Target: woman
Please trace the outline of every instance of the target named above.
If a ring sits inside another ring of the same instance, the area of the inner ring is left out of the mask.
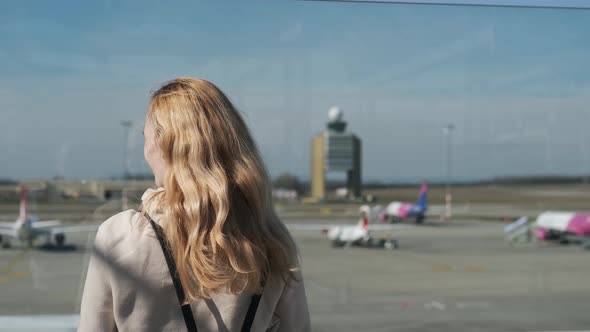
[[[157,190],[149,190],[143,195],[141,212],[130,210],[119,213],[102,224],[96,236],[94,252],[90,262],[81,307],[79,331],[242,331],[309,331],[310,327],[306,296],[294,242],[272,208],[269,179],[256,146],[241,116],[223,92],[210,82],[191,78],[179,78],[165,84],[152,95],[144,129],[145,140],[144,156],[154,174]]]

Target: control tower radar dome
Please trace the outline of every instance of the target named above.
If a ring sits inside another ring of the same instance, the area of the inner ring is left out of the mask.
[[[342,111],[339,107],[335,106],[334,106],[330,108],[328,114],[328,118],[330,122],[337,122],[342,121],[343,116],[343,112]]]

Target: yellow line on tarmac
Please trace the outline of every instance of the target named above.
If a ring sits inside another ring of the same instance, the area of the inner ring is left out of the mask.
[[[12,272],[12,273],[4,275],[5,276],[0,276],[0,282],[4,282],[15,279],[20,279],[28,277],[31,274],[28,272]]]
[[[1,267],[0,268],[0,275],[3,275],[9,273],[19,262],[23,260],[28,253],[30,253],[31,250],[32,249],[28,248],[21,251],[16,255],[13,256],[8,263]]]
[[[464,267],[464,271],[467,272],[484,272],[485,270],[485,268],[479,265],[467,265]]]
[[[433,264],[432,267],[432,271],[435,272],[449,272],[453,269],[452,268],[450,265],[446,264]]]
[[[446,263],[440,262],[435,259],[423,257],[416,254],[406,252],[398,255],[395,257],[408,261],[424,264],[431,267],[432,272],[450,272],[454,270],[452,266]],[[466,265],[461,269],[455,271],[472,272],[485,272],[486,270],[484,266],[469,264],[471,265]]]

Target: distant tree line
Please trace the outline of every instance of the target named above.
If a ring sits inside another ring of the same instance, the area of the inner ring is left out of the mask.
[[[452,181],[451,184],[456,187],[466,186],[487,185],[549,185],[572,184],[578,184],[590,182],[590,176],[576,175],[569,176],[565,175],[533,175],[531,176],[505,176],[488,179],[474,180]],[[412,182],[408,181],[404,182],[391,182],[373,181],[364,183],[364,188],[369,188],[414,187],[419,185],[423,182]],[[432,187],[441,187],[446,186],[446,181],[423,181],[428,183]]]
[[[108,179],[113,180],[135,180],[139,181],[144,180],[154,180],[154,177],[152,173],[128,173],[130,174],[120,175],[114,175],[109,177]]]
[[[0,185],[17,185],[18,183],[18,182],[12,179],[4,178],[0,178]]]
[[[135,174],[128,174],[124,176],[124,179],[127,180],[154,180],[154,175],[151,173],[139,173]]]
[[[548,184],[570,184],[583,183],[588,181],[589,176],[581,176],[579,175],[575,176],[553,175],[539,175],[535,176],[514,176],[498,177],[488,181],[484,181],[484,183],[511,184],[537,184],[541,185]]]
[[[453,181],[451,184],[456,187],[483,185],[549,185],[590,183],[590,176],[576,175],[578,176],[554,175],[535,175],[531,176],[507,176],[497,177],[489,179]],[[301,180],[295,175],[288,173],[283,173],[273,179],[273,186],[276,190],[277,188],[296,190],[300,195],[310,191],[310,182]],[[432,187],[445,187],[446,181],[436,181],[366,181],[363,186],[366,189],[414,187],[419,186],[422,182],[426,182]],[[346,186],[344,181],[327,180],[326,183],[326,190],[334,190]]]
[[[297,176],[289,173],[284,173],[273,179],[273,188],[277,189],[281,189],[294,190],[299,194],[303,193],[308,190],[306,184],[302,183]]]

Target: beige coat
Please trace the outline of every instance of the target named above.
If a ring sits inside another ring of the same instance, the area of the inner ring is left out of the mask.
[[[137,211],[127,210],[110,218],[102,224],[96,236],[95,249],[90,260],[81,306],[79,331],[186,331],[184,320],[162,250],[154,232],[145,217]],[[303,280],[299,274],[298,281],[287,284],[280,278],[271,278],[265,286],[252,327],[252,331],[307,331],[311,329],[306,297]],[[233,295],[227,294],[213,294],[211,299],[198,301],[191,304],[192,309],[199,332],[206,331],[240,331],[252,294]],[[160,221],[154,216],[156,222]]]

